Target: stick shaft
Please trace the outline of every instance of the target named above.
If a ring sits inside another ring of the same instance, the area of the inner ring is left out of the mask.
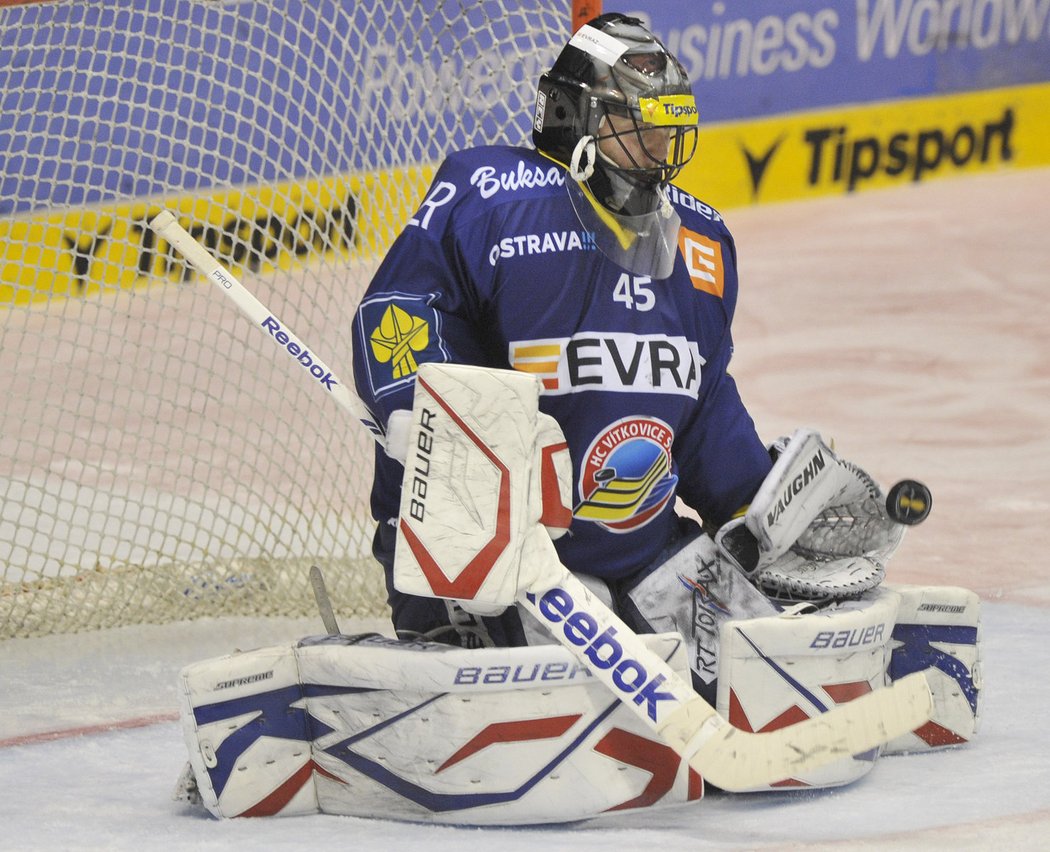
[[[332,370],[303,344],[301,340],[225,268],[181,226],[170,211],[164,210],[150,222],[151,228],[183,255],[187,262],[224,293],[240,310],[249,319],[309,372],[331,395],[336,403],[365,424],[375,436],[379,436],[372,415],[352,390],[338,379]]]
[[[690,766],[716,786],[734,792],[757,789],[881,745],[928,722],[931,703],[929,687],[920,672],[807,720],[767,733],[750,733],[734,728],[666,662],[653,652],[610,609],[562,566],[563,576],[547,591],[522,595],[518,601],[542,622],[560,644],[569,649],[623,704],[689,762]]]

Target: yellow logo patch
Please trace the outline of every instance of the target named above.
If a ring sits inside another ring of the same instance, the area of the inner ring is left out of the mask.
[[[396,305],[391,305],[384,312],[378,326],[371,332],[370,341],[373,354],[379,363],[388,363],[392,364],[393,378],[398,379],[413,375],[418,369],[418,364],[413,353],[423,351],[429,344],[429,326],[426,321],[410,314]]]
[[[698,120],[698,110],[695,103],[695,98],[691,95],[666,95],[655,98],[639,98],[639,106],[643,119],[646,123],[656,126],[694,126]]]

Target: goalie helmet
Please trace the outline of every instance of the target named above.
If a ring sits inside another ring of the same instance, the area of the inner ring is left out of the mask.
[[[566,181],[575,209],[584,227],[595,234],[598,248],[625,268],[659,279],[668,277],[673,266],[679,221],[665,194],[666,187],[695,153],[698,113],[687,74],[681,64],[638,19],[614,13],[599,16],[579,29],[539,81],[532,140],[539,151],[566,166],[573,181]]]
[[[551,70],[540,77],[533,134],[536,148],[579,173],[594,171],[621,175],[637,184],[650,187],[670,182],[691,158],[695,150],[698,113],[687,75],[681,64],[638,19],[611,12],[581,27],[562,51]],[[614,140],[623,152],[619,163],[600,152],[609,145],[597,146],[597,159],[586,163],[586,141]]]

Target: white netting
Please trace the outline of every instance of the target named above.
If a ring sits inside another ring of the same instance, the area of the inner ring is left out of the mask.
[[[201,2],[197,0],[78,0],[0,8],[0,206],[0,352],[3,362],[0,450],[0,638],[220,614],[312,613],[308,565],[323,567],[338,613],[380,614],[385,596],[381,571],[370,556],[371,523],[367,500],[373,452],[370,436],[284,358],[213,288],[196,278],[144,224],[166,206],[345,381],[350,379],[350,319],[378,256],[406,221],[444,152],[463,145],[526,141],[538,74],[549,66],[570,30],[568,3],[308,0]]]

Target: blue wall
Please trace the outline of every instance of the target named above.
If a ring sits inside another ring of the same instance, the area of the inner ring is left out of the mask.
[[[687,0],[663,0],[630,4],[686,66],[694,85],[703,122],[715,122],[825,107],[988,89],[1050,80],[1050,0],[757,0],[718,2]]]
[[[221,5],[180,0],[94,0],[90,3],[37,4],[0,11],[0,215],[46,206],[75,206],[210,186],[270,182],[307,175],[339,174],[438,158],[450,145],[462,146],[499,133],[524,139],[531,109],[505,106],[507,93],[497,86],[496,67],[527,83],[530,103],[542,59],[528,52],[538,28],[511,21],[492,36],[467,35],[495,3],[477,2],[469,14],[433,26],[425,23],[441,0],[391,5],[379,25],[366,20],[363,3],[291,0]],[[567,12],[532,11],[532,19],[568,30]],[[439,101],[436,91],[451,92]]]

